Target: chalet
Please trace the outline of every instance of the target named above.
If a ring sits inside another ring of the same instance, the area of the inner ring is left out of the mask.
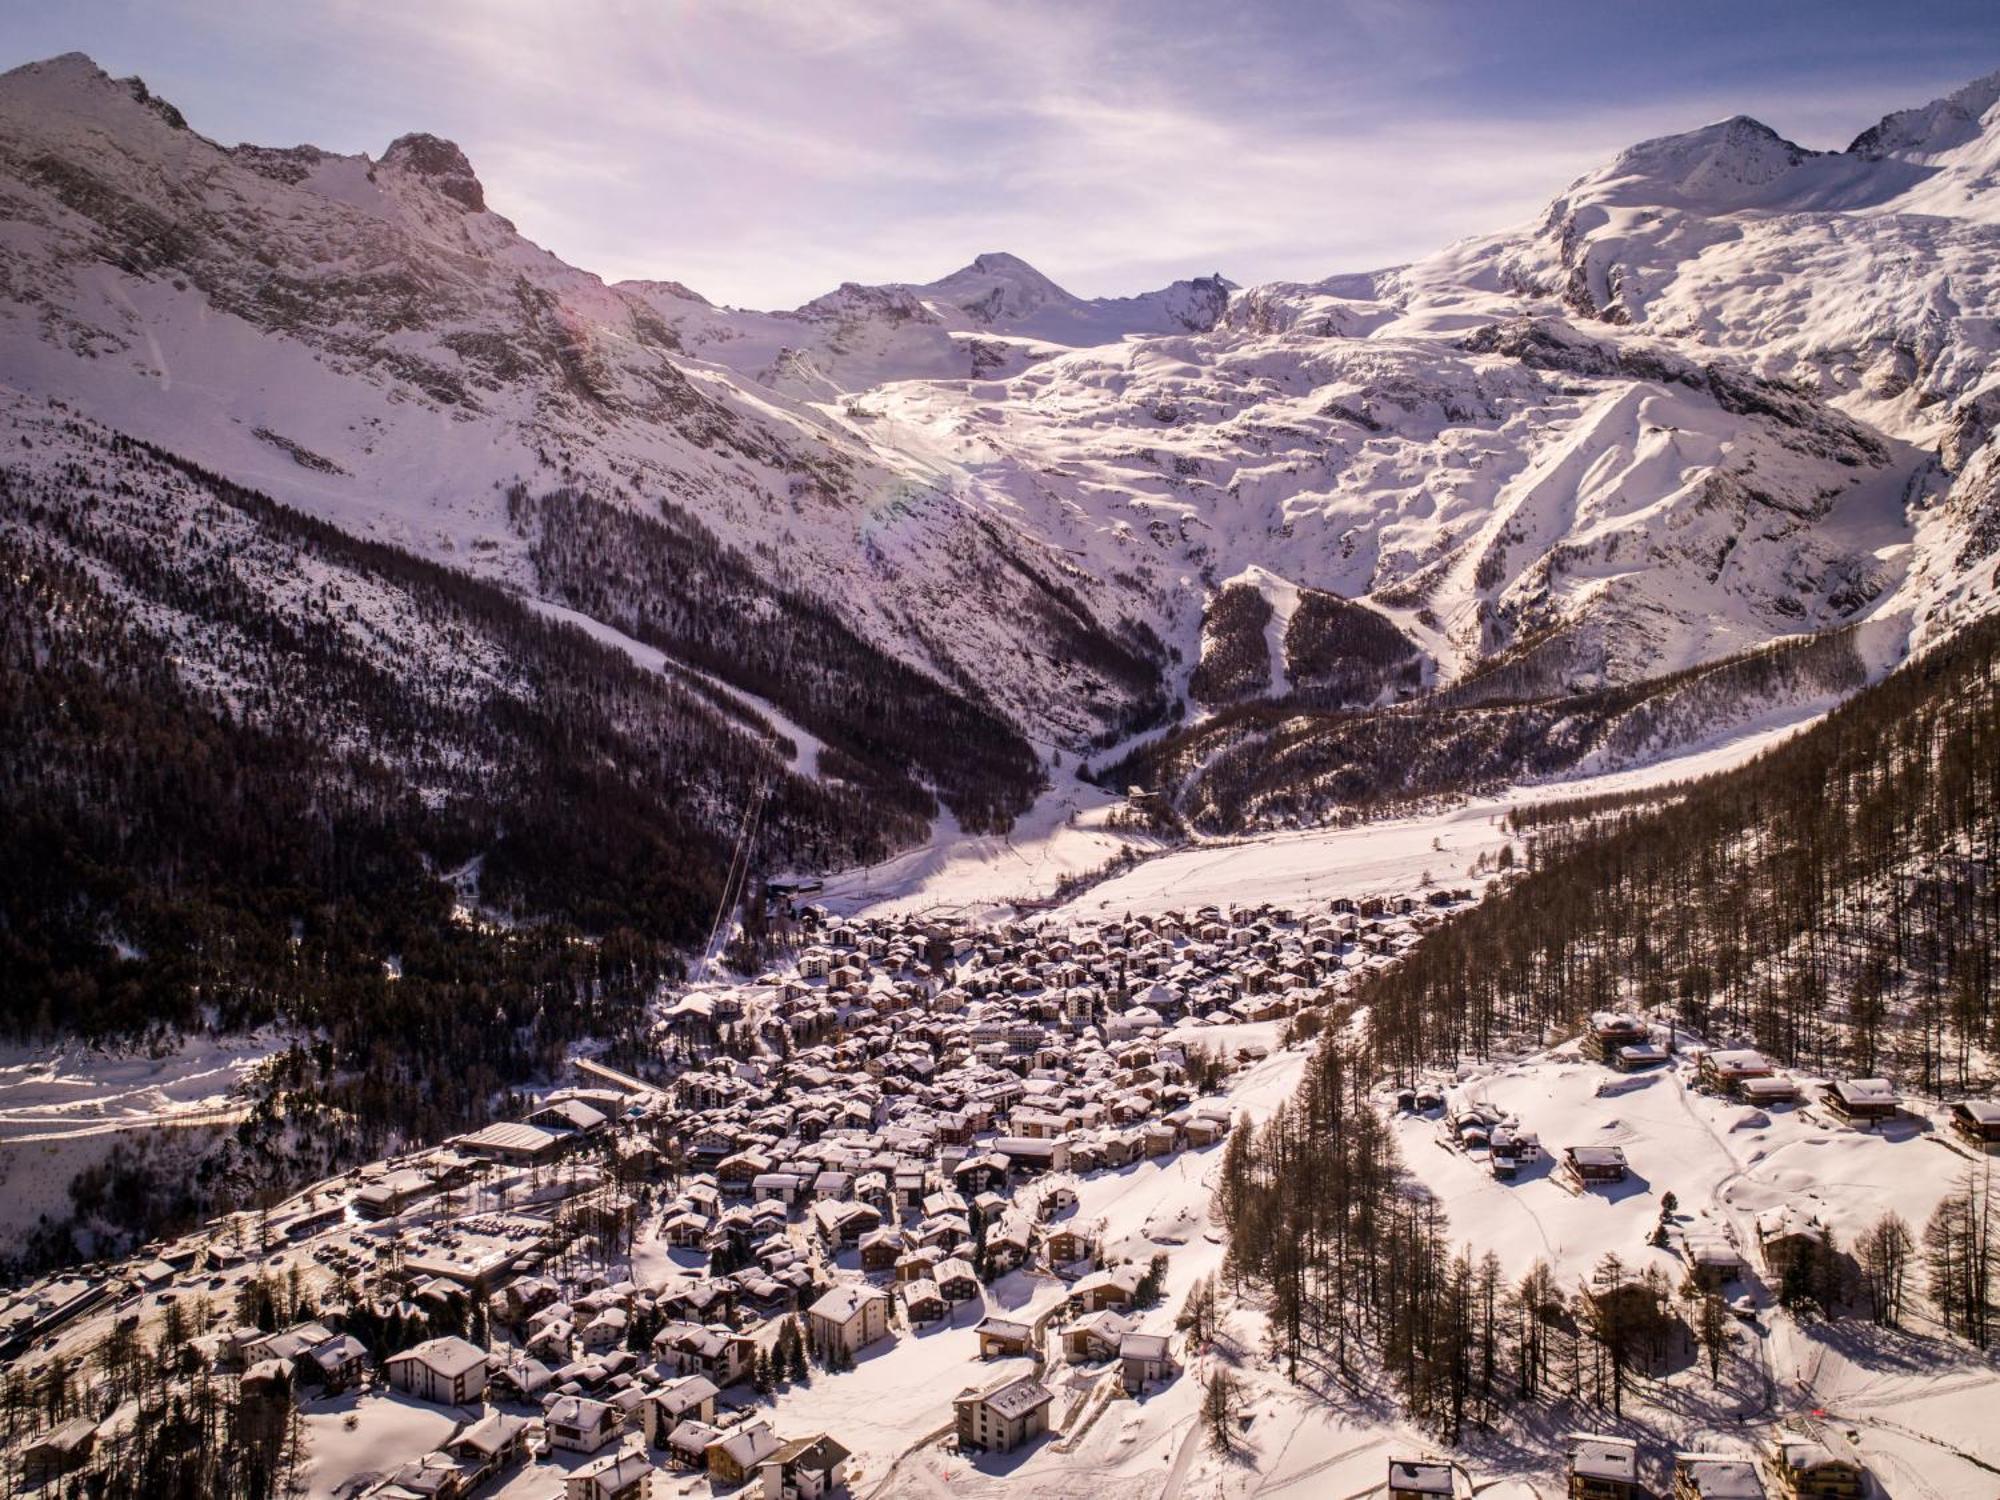
[[[1130,1309],[1143,1274],[1135,1266],[1123,1265],[1087,1275],[1074,1284],[1069,1295],[1070,1304],[1083,1311],[1092,1312],[1108,1307]]]
[[[32,1439],[22,1450],[22,1482],[30,1487],[49,1483],[80,1468],[88,1459],[94,1445],[97,1421],[87,1416],[73,1419]]]
[[[1642,1500],[1642,1492],[1638,1486],[1637,1443],[1628,1439],[1579,1433],[1570,1435],[1567,1494],[1570,1500]]]
[[[1113,1357],[1118,1354],[1122,1340],[1131,1331],[1132,1323],[1126,1315],[1110,1309],[1087,1313],[1062,1330],[1062,1340],[1065,1356],[1074,1363],[1085,1363]]]
[[[906,1252],[909,1242],[901,1229],[885,1227],[869,1231],[861,1235],[858,1241],[861,1267],[865,1273],[893,1272]]]
[[[769,1158],[758,1152],[745,1150],[731,1154],[717,1164],[715,1174],[718,1182],[726,1191],[749,1192],[758,1177],[772,1171],[773,1165]]]
[[[575,1336],[575,1325],[564,1316],[550,1319],[532,1326],[525,1347],[530,1355],[557,1363],[566,1363],[571,1352]]]
[[[699,1470],[707,1468],[709,1448],[724,1435],[719,1429],[708,1423],[689,1418],[676,1426],[667,1436],[665,1446],[669,1461],[678,1467]]]
[[[1565,1149],[1564,1167],[1578,1185],[1587,1188],[1593,1185],[1623,1183],[1628,1175],[1628,1166],[1623,1150],[1614,1146],[1576,1146]]]
[[[822,1433],[809,1438],[787,1440],[757,1467],[760,1500],[821,1500],[841,1493],[845,1486],[845,1466],[850,1452],[840,1443]]]
[[[1172,1380],[1179,1371],[1169,1351],[1169,1339],[1167,1335],[1129,1332],[1121,1339],[1117,1351],[1122,1389],[1129,1395],[1139,1394],[1153,1384]]]
[[[1734,1456],[1696,1453],[1676,1454],[1672,1477],[1671,1500],[1766,1500],[1766,1492],[1753,1460]]]
[[[532,1357],[518,1357],[494,1370],[490,1378],[490,1385],[511,1397],[525,1401],[534,1400],[552,1384],[552,1373],[547,1365]]]
[[[742,1484],[752,1476],[762,1464],[783,1447],[783,1443],[762,1419],[754,1419],[720,1434],[705,1449],[706,1463],[711,1482],[730,1486]]]
[[[767,1172],[758,1174],[751,1180],[751,1195],[757,1201],[775,1201],[789,1206],[797,1202],[805,1186],[804,1178],[796,1174],[787,1172]]]
[[[1620,1072],[1633,1073],[1667,1065],[1671,1060],[1671,1056],[1663,1047],[1649,1041],[1619,1046],[1610,1058],[1611,1065]]]
[[[1030,1374],[1021,1374],[1004,1380],[983,1390],[968,1388],[954,1399],[957,1439],[961,1450],[979,1449],[1005,1454],[1048,1432],[1048,1412],[1054,1398],[1051,1392]]]
[[[343,1334],[329,1337],[306,1352],[300,1364],[319,1383],[324,1394],[339,1394],[359,1382],[367,1367],[367,1348],[351,1335]]]
[[[1493,1127],[1488,1140],[1488,1168],[1496,1178],[1510,1179],[1518,1175],[1520,1169],[1539,1160],[1541,1154],[1539,1139],[1534,1133],[1523,1130],[1513,1123],[1504,1123]]]
[[[1038,1199],[1036,1207],[1036,1217],[1041,1220],[1047,1220],[1078,1206],[1078,1195],[1072,1187],[1057,1182],[1046,1188]]]
[[[446,1442],[443,1449],[455,1459],[466,1476],[468,1488],[479,1484],[522,1462],[527,1455],[526,1440],[530,1421],[526,1417],[494,1411],[465,1425]]]
[[[479,1400],[485,1389],[488,1372],[488,1357],[481,1349],[460,1337],[450,1336],[429,1340],[390,1357],[386,1364],[390,1385],[425,1401],[458,1406]]]
[[[969,1262],[953,1256],[940,1262],[936,1269],[935,1282],[937,1289],[946,1301],[954,1303],[977,1299],[981,1293],[979,1281]]]
[[[1702,1056],[1698,1068],[1698,1080],[1701,1085],[1716,1092],[1735,1095],[1740,1084],[1747,1079],[1772,1077],[1775,1070],[1759,1051],[1751,1049],[1709,1051]]]
[[[987,1359],[1002,1356],[1031,1354],[1034,1340],[1032,1325],[987,1315],[976,1325],[974,1330],[978,1338],[980,1359]]]
[[[1831,1248],[1827,1228],[1817,1217],[1793,1202],[1787,1202],[1760,1215],[1755,1225],[1759,1247],[1768,1272],[1774,1280],[1781,1282],[1799,1268],[1808,1268]]]
[[[1767,1466],[1778,1495],[1785,1500],[1863,1500],[1871,1488],[1868,1473],[1860,1463],[1850,1458],[1838,1456],[1822,1441],[1787,1435],[1776,1441]]]
[[[1006,1157],[1011,1171],[1015,1173],[1062,1172],[1069,1170],[1069,1147],[1065,1140],[1037,1140],[1014,1136],[1002,1136],[993,1140],[993,1149]]]
[[[1049,1231],[1044,1240],[1044,1253],[1051,1266],[1068,1265],[1088,1258],[1092,1254],[1093,1245],[1090,1237],[1082,1230],[1072,1225],[1064,1225]]]
[[[959,1194],[975,1196],[1006,1185],[1011,1161],[1006,1155],[995,1152],[968,1157],[953,1167],[951,1175],[954,1188]]]
[[[626,1341],[631,1318],[624,1307],[614,1306],[605,1309],[590,1320],[581,1331],[580,1338],[585,1351],[600,1353],[622,1348]]]
[[[434,1450],[396,1466],[367,1493],[385,1500],[455,1500],[465,1491],[465,1475],[457,1460],[443,1450]]]
[[[1625,1016],[1611,1010],[1601,1010],[1590,1018],[1590,1028],[1583,1033],[1582,1054],[1596,1062],[1610,1062],[1624,1046],[1640,1046],[1651,1039],[1645,1024],[1638,1016]]]
[[[1984,1151],[2000,1153],[2000,1101],[1980,1100],[1960,1100],[1952,1106],[1950,1121],[1952,1130],[1964,1141]]]
[[[641,1409],[643,1428],[648,1446],[664,1447],[668,1436],[683,1422],[689,1420],[712,1424],[715,1418],[718,1387],[704,1375],[688,1375],[672,1381],[647,1395]]]
[[[824,1357],[835,1354],[849,1358],[861,1349],[887,1335],[889,1299],[886,1293],[867,1285],[851,1283],[834,1287],[813,1304],[806,1315],[810,1345]]]
[[[919,1245],[900,1256],[895,1265],[895,1279],[899,1284],[919,1279],[935,1279],[934,1274],[937,1266],[945,1257],[942,1249],[935,1245]]]
[[[1689,1274],[1697,1284],[1709,1291],[1717,1291],[1744,1273],[1745,1265],[1742,1255],[1727,1237],[1719,1233],[1691,1231],[1682,1237],[1683,1258],[1689,1267]]]
[[[1893,1119],[1900,1112],[1901,1102],[1890,1082],[1879,1078],[1843,1079],[1832,1082],[1822,1096],[1822,1101],[1831,1112],[1853,1123],[1868,1125]]]
[[[568,1395],[557,1398],[546,1411],[545,1422],[549,1442],[552,1447],[580,1453],[594,1453],[618,1437],[623,1425],[623,1414],[611,1404],[580,1396]]]
[[[654,1337],[653,1351],[662,1366],[680,1373],[705,1375],[721,1389],[733,1384],[747,1374],[754,1359],[756,1343],[749,1335],[735,1332],[725,1326],[707,1327],[682,1323],[664,1325]]]
[[[629,1452],[619,1455],[610,1455],[569,1471],[564,1477],[564,1500],[645,1500],[650,1494],[654,1469],[643,1453]]]
[[[950,1304],[941,1292],[936,1282],[923,1278],[901,1284],[901,1295],[906,1317],[913,1326],[936,1321],[945,1317],[950,1312]]]
[[[1391,1459],[1388,1466],[1387,1500],[1451,1500],[1455,1493],[1453,1467],[1447,1461],[1423,1459]]]
[[[857,1247],[863,1234],[881,1227],[882,1214],[870,1205],[824,1199],[814,1202],[810,1216],[813,1226],[825,1243],[838,1249]]]
[[[1759,1108],[1795,1102],[1800,1098],[1800,1090],[1796,1081],[1786,1074],[1774,1072],[1770,1077],[1741,1079],[1736,1086],[1736,1094],[1744,1103]]]
[[[1213,1145],[1226,1135],[1230,1127],[1230,1116],[1226,1108],[1218,1110],[1198,1108],[1191,1113],[1186,1126],[1187,1145],[1197,1149]]]
[[[683,1211],[669,1216],[662,1227],[662,1236],[672,1248],[697,1249],[705,1245],[712,1228],[712,1221],[705,1215],[691,1211]]]

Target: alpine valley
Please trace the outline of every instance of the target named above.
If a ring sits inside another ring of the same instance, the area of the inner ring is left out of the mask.
[[[960,925],[1086,902],[1093,920],[1212,906],[1173,941],[1279,944],[1304,900],[1430,891],[1455,914],[1417,950],[1354,938],[1337,1001],[1222,1060],[1182,1058],[1240,1106],[1228,1172],[1231,1277],[1341,1322],[1346,1295],[1299,1285],[1279,1246],[1326,1240],[1286,1218],[1286,1174],[1342,1136],[1317,1113],[1502,1047],[1559,1045],[1594,1010],[1644,1002],[1802,1068],[1861,1047],[1934,1095],[1973,1084],[1998,1047],[1988,965],[1956,988],[1994,932],[1991,748],[2000,570],[2000,73],[1870,124],[1843,151],[1808,151],[1745,116],[1632,146],[1521,223],[1391,268],[1249,287],[1206,273],[1126,297],[1083,299],[998,251],[934,280],[842,286],[786,312],[721,307],[676,280],[604,282],[517,233],[456,144],[415,132],[373,156],[213,142],[170,102],[71,53],[0,75],[0,1030],[0,1250],[21,1276],[121,1254],[517,1114],[578,1056],[685,1106],[685,1072],[725,1103],[799,1049],[847,1034],[712,1000],[756,975],[777,1007],[820,923],[884,921],[928,997],[995,942]],[[1209,1188],[1191,1178],[1101,1213],[1135,1243],[1194,1246],[1162,1275],[1199,1310]],[[1800,936],[1902,881],[1958,883],[1887,938]],[[870,1415],[836,1410],[882,1487],[936,1411]],[[1904,799],[1823,828],[1787,799],[1820,784]],[[1397,1377],[1423,1430],[1461,1435],[1413,1359]],[[1787,918],[1724,940],[1697,887]],[[1412,1219],[1387,1258],[1442,1254]],[[1770,980],[1809,947],[1814,988]],[[1143,998],[1121,959],[1102,1005]],[[1289,1357],[1337,1362],[1294,1323]],[[1692,792],[1680,781],[1768,755]]]

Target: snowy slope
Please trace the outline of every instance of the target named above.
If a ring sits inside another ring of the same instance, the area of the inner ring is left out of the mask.
[[[485,201],[469,163],[447,141],[404,136],[377,161],[313,150],[225,149],[201,137],[134,81],[112,81],[86,59],[68,55],[0,78],[0,254],[10,294],[0,309],[0,370],[16,388],[62,400],[342,526],[534,590],[524,536],[508,521],[506,488],[575,485],[643,513],[658,499],[689,507],[725,542],[762,559],[769,576],[806,580],[873,641],[1047,734],[1088,737],[1133,708],[1132,690],[1089,671],[1090,643],[1121,628],[1117,593],[1087,576],[1070,576],[1057,621],[1040,604],[1064,562],[1028,535],[1010,531],[1001,570],[978,496],[877,446],[838,412],[815,409],[778,378],[769,386],[692,357],[654,304],[669,294],[612,288],[522,239]],[[994,605],[940,627],[940,605],[978,589]]]
[[[1988,606],[2000,515],[1992,307],[2000,270],[2000,83],[1991,78],[1866,130],[1846,152],[1810,153],[1743,117],[1640,145],[1566,189],[1537,221],[1395,269],[1244,290],[1206,276],[1131,298],[1078,299],[1015,256],[988,253],[938,281],[843,287],[786,313],[719,308],[672,280],[607,285],[520,238],[449,142],[406,135],[377,159],[209,143],[159,100],[71,55],[0,77],[0,374],[321,516],[575,609],[580,597],[537,569],[506,489],[577,487],[642,516],[671,501],[785,587],[810,591],[870,641],[1068,754],[1118,742],[1186,693],[1210,601],[1231,578],[1367,601],[1422,653],[1424,686],[1448,689],[1502,665],[1539,693],[1566,694],[1673,673],[1765,644],[1866,621],[1871,672]],[[1293,687],[1274,638],[1267,695]],[[628,598],[607,627],[644,613]]]

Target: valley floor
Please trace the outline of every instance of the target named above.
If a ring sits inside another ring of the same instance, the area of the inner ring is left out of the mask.
[[[964,835],[945,817],[931,842],[880,864],[831,876],[817,899],[840,915],[930,915],[980,921],[1016,905],[1044,903],[1065,879],[1089,876],[1127,853],[1142,862],[1073,896],[1061,913],[1072,917],[1258,902],[1300,902],[1413,890],[1427,871],[1439,885],[1459,885],[1480,856],[1493,856],[1511,840],[1500,824],[1507,809],[1548,800],[1624,792],[1710,775],[1744,763],[1814,722],[1817,711],[1786,711],[1650,764],[1571,780],[1526,784],[1436,810],[1338,828],[1307,829],[1170,847],[1156,839],[1107,826],[1125,799],[1062,774],[1009,835]]]

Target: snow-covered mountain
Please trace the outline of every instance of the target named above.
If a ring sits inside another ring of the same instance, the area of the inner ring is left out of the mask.
[[[767,588],[822,604],[855,638],[1046,747],[1088,751],[1177,716],[1190,744],[1235,702],[1295,695],[1299,709],[1556,697],[1636,684],[1832,630],[1872,675],[1991,603],[2000,518],[1992,316],[2000,264],[2000,77],[1878,123],[1842,152],[1811,152],[1742,117],[1636,146],[1562,192],[1536,221],[1389,270],[1243,289],[1211,275],[1131,298],[1078,299],[1014,256],[988,253],[936,282],[843,287],[790,312],[724,309],[671,280],[607,284],[528,243],[494,209],[461,151],[428,135],[403,136],[378,159],[210,143],[143,88],[71,55],[0,77],[0,380],[166,447],[340,526],[467,569],[671,654],[687,645],[658,626],[673,569],[628,564],[674,526],[697,525]],[[1762,711],[1709,698],[1713,718]]]
[[[536,575],[535,545],[506,492],[576,487],[604,505],[649,519],[669,503],[751,559],[775,585],[806,587],[889,654],[1022,723],[1063,739],[1102,733],[1149,700],[1154,664],[1116,589],[1077,570],[1040,540],[965,500],[959,475],[880,447],[853,421],[784,375],[811,357],[798,338],[736,368],[701,359],[702,330],[683,336],[658,308],[705,306],[673,288],[616,289],[533,246],[491,209],[462,152],[429,136],[403,136],[377,160],[298,149],[225,148],[203,138],[134,81],[112,81],[86,59],[68,55],[0,78],[0,255],[9,294],[0,312],[0,375],[22,392],[52,397],[333,522],[564,604],[565,585]],[[799,320],[842,351],[838,313]],[[756,317],[723,326],[738,343],[758,335]]]

